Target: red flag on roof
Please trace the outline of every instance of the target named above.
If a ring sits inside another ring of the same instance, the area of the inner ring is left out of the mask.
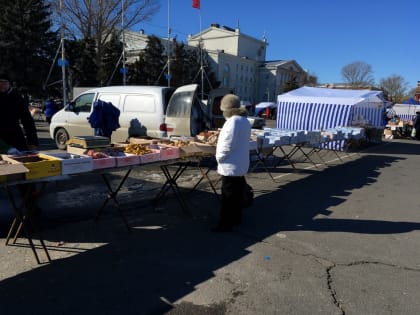
[[[195,8],[200,9],[200,0],[192,0],[192,7]]]

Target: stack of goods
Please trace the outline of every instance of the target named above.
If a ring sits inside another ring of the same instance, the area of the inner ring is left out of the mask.
[[[3,156],[0,156],[0,183],[8,182],[17,180],[21,180],[25,178],[24,174],[28,172],[29,170],[21,163],[17,161],[11,159],[7,159],[7,155],[6,157],[5,155],[3,160]]]
[[[219,131],[208,131],[206,132],[200,132],[196,137],[198,142],[205,143],[211,145],[216,145],[217,143],[218,138],[219,134]]]
[[[195,137],[171,137],[169,145],[179,148],[179,157],[189,157],[198,156],[196,157],[205,156],[209,156],[214,155],[216,151],[216,147],[219,131],[210,131],[206,132],[203,132]]]
[[[173,142],[167,139],[155,138],[142,138],[130,137],[130,144],[139,144],[145,146],[154,152],[159,151],[160,155],[159,160],[163,161],[176,159],[180,156],[178,147],[174,146]]]
[[[67,143],[67,152],[71,154],[75,154],[80,155],[87,156],[92,158],[92,170],[98,169],[114,167],[116,166],[116,162],[115,158],[110,155],[107,151],[111,146],[109,138],[97,136],[86,136],[82,137],[74,137],[70,139]]]
[[[29,153],[27,154],[11,156],[2,156],[3,160],[10,162],[11,164],[20,163],[30,171],[25,174],[25,179],[36,179],[41,178],[61,175],[61,164],[60,160],[54,157],[50,156],[40,153]]]
[[[130,143],[125,146],[124,152],[128,154],[132,154],[138,156],[139,158],[139,163],[142,164],[150,163],[160,161],[160,151],[157,145],[153,143],[149,145],[145,144],[140,144]]]
[[[45,155],[55,158],[59,160],[61,164],[61,174],[64,175],[73,174],[91,171],[93,168],[92,157],[83,155],[73,154],[65,152],[64,153],[60,152],[61,153],[46,153]]]
[[[90,148],[105,147],[110,146],[110,139],[106,137],[98,136],[77,136],[72,138],[67,141],[67,146],[82,148],[86,148],[84,149]]]

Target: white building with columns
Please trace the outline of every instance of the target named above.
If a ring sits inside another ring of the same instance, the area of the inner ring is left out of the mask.
[[[266,52],[268,44],[265,36],[260,40],[241,33],[239,27],[235,29],[217,24],[213,25],[197,34],[188,36],[186,45],[197,49],[201,46],[204,52],[208,54],[211,66],[222,86],[230,88],[244,101],[253,104],[263,101],[276,101],[277,95],[282,93],[284,84],[295,77],[299,85],[303,85],[307,78],[308,74],[295,60],[286,60],[266,61]],[[128,62],[132,61],[147,44],[147,35],[140,31],[139,33],[128,31],[125,35],[126,47]],[[162,39],[163,46],[167,48],[167,39]]]

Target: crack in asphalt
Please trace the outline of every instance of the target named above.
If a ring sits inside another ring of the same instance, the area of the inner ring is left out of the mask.
[[[276,247],[279,249],[290,253],[297,256],[313,258],[319,264],[326,267],[326,273],[327,287],[330,293],[334,305],[338,308],[342,315],[346,314],[344,305],[340,302],[338,296],[337,298],[337,293],[333,287],[333,283],[334,281],[331,272],[334,268],[339,267],[350,267],[354,266],[372,264],[381,265],[394,268],[397,268],[401,270],[408,271],[420,272],[420,268],[413,268],[405,266],[378,261],[372,261],[366,260],[354,261],[346,263],[337,263],[323,257],[321,257],[311,253],[303,253],[295,251],[289,248],[283,247]],[[257,242],[266,244],[271,246],[275,245],[264,239],[259,238],[255,235],[241,231],[235,231],[238,233]]]

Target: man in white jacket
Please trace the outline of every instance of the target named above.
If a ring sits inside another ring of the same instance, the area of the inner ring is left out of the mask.
[[[217,226],[212,229],[216,232],[227,232],[231,231],[233,226],[242,222],[242,209],[241,202],[246,181],[244,176],[247,174],[249,166],[249,143],[251,131],[251,126],[247,118],[247,112],[245,107],[241,107],[239,97],[233,94],[226,94],[221,101],[221,109],[226,120],[219,134],[216,150],[216,159],[218,163],[217,171],[222,177],[220,218]]]

